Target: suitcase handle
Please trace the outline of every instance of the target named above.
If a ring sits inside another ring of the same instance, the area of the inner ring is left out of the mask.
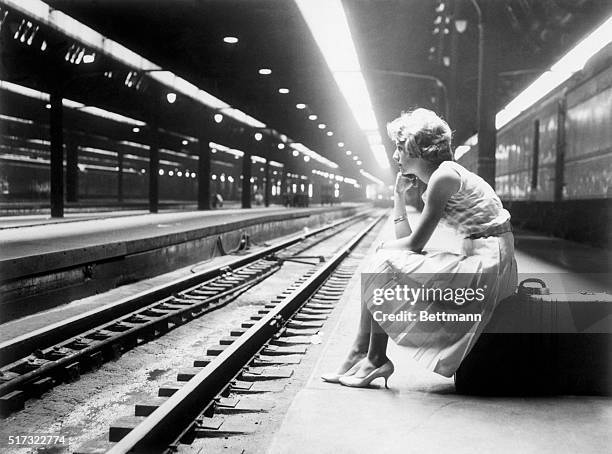
[[[548,288],[543,280],[536,278],[527,278],[520,282],[518,288],[517,293],[523,295],[550,295],[550,289]],[[533,283],[540,284],[541,287],[525,286],[529,283]]]

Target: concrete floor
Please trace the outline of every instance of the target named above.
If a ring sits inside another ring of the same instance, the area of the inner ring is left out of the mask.
[[[298,393],[269,449],[268,453],[454,453],[598,453],[609,452],[612,445],[612,400],[601,397],[492,398],[463,396],[455,393],[452,380],[426,371],[403,352],[401,347],[390,345],[389,354],[397,369],[389,381],[390,390],[384,389],[382,379],[375,380],[371,389],[353,389],[323,382],[319,375],[335,370],[344,357],[353,338],[359,315],[360,288],[355,275],[356,285],[350,286],[343,299],[343,307],[327,325],[334,327],[324,336],[325,348],[306,386]],[[544,260],[537,252],[517,251],[519,273],[568,272],[552,259]],[[440,229],[430,243],[442,248],[453,243],[451,233]],[[391,224],[380,235],[380,239],[391,234]],[[600,250],[599,260],[607,260],[609,254]],[[565,251],[572,249],[573,245],[565,245]],[[581,283],[587,282],[580,276]]]

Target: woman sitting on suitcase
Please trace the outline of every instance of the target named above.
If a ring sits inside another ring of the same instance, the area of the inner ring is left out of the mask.
[[[454,161],[451,145],[451,131],[447,123],[430,110],[418,109],[403,114],[387,126],[389,137],[397,143],[393,158],[399,165],[394,194],[394,224],[396,240],[382,243],[371,266],[362,276],[363,292],[359,328],[352,347],[337,372],[322,376],[323,380],[353,387],[366,387],[376,378],[383,377],[386,383],[394,368],[386,353],[388,338],[392,339],[425,367],[444,376],[452,376],[479,336],[498,302],[514,292],[517,278],[510,218],[493,189],[481,178]],[[445,251],[422,251],[440,221],[455,228],[462,237],[461,254]],[[428,185],[423,197],[425,205],[419,220],[414,227],[410,225],[406,215],[404,193],[415,185],[416,177]],[[471,321],[459,322],[440,320],[439,314],[472,314]],[[410,293],[383,293],[385,289],[398,288],[418,290],[411,300]],[[480,295],[466,302],[466,298],[440,299],[441,292],[445,295]],[[418,295],[419,287],[422,292],[438,289],[429,299]],[[419,319],[425,312],[425,320]]]

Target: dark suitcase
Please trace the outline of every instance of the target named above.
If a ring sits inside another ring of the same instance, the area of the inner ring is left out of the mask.
[[[500,302],[486,328],[455,374],[456,391],[463,394],[486,395],[545,395],[556,394],[589,395],[612,395],[612,338],[611,321],[612,295],[605,293],[580,292],[576,293],[551,293],[541,279],[528,279],[521,282],[515,295]]]

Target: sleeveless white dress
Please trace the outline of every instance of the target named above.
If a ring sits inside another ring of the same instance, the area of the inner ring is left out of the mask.
[[[517,286],[517,270],[514,255],[514,239],[511,232],[497,233],[509,225],[510,214],[503,207],[493,189],[480,177],[454,162],[445,161],[439,167],[449,167],[459,174],[461,181],[459,191],[449,199],[441,222],[454,228],[464,237],[460,254],[443,251],[426,251],[418,253],[403,249],[382,249],[377,252],[371,265],[362,276],[362,295],[374,318],[391,338],[428,369],[447,377],[452,376],[472,347],[489,320],[498,302],[512,294]],[[406,294],[385,299],[375,298],[375,289],[393,289],[402,288],[440,289],[455,295],[466,294],[463,289],[471,289],[479,296],[465,303],[465,298],[440,299],[439,295],[427,298]],[[470,239],[489,232],[494,232],[494,235]],[[455,321],[462,316],[468,321]],[[421,318],[424,312],[426,319]]]

